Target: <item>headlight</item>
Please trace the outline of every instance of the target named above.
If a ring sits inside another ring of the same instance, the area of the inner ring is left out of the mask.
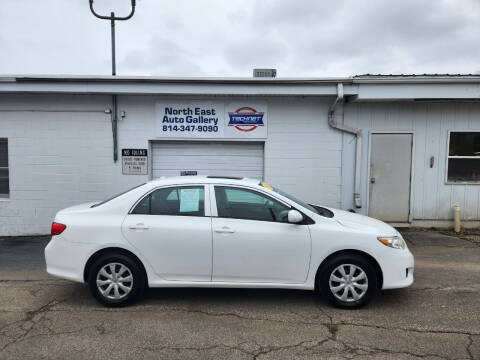
[[[405,249],[405,243],[403,239],[401,237],[397,236],[393,236],[391,237],[377,237],[378,240],[383,244],[392,248],[399,249]]]

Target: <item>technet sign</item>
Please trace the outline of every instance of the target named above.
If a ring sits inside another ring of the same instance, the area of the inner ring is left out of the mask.
[[[179,102],[173,101],[158,101],[156,105],[157,138],[194,138],[239,139],[251,138],[262,139],[267,138],[267,103],[234,102],[230,103],[202,101]]]
[[[229,112],[229,121],[228,126],[234,126],[237,130],[245,132],[250,132],[256,129],[261,126],[264,126],[263,118],[264,114],[263,112],[259,112],[255,109],[251,107],[242,107],[233,112]]]
[[[266,139],[268,134],[267,130],[268,124],[268,109],[266,103],[258,102],[232,102],[225,105],[225,121],[224,138],[247,138]]]

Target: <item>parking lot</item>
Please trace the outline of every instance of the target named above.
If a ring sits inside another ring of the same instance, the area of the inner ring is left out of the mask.
[[[44,270],[43,249],[49,238],[5,238],[0,240],[0,359],[20,358],[25,359],[54,358],[62,359],[91,358],[242,359],[316,359],[320,358],[393,359],[480,359],[480,247],[477,243],[433,232],[409,231],[404,234],[416,259],[415,282],[412,288],[382,292],[371,304],[361,310],[351,311],[335,309],[309,291],[229,289],[151,289],[144,300],[128,308],[108,309],[95,302],[84,285],[51,278]]]

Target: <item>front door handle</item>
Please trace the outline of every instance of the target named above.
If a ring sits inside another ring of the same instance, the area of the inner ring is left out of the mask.
[[[370,183],[373,184],[377,181],[376,180],[373,176],[370,180]]]
[[[215,229],[216,234],[217,233],[221,233],[230,234],[235,233],[235,230],[232,229],[226,226],[225,226],[220,229]]]
[[[147,227],[142,223],[138,223],[134,226],[129,227],[130,230],[139,230],[137,231],[147,230],[150,228],[148,227]]]

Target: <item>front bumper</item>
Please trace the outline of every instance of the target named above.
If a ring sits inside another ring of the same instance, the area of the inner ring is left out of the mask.
[[[414,258],[408,248],[402,250],[386,248],[380,264],[383,275],[383,284],[382,289],[389,289],[404,288],[413,284],[414,278]]]

